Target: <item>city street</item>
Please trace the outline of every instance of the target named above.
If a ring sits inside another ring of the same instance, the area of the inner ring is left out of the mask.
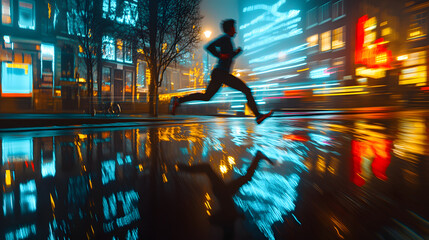
[[[429,112],[424,110],[340,114],[276,114],[258,126],[252,117],[177,116],[165,121],[133,121],[86,126],[76,125],[65,128],[28,129],[17,131],[0,131],[2,163],[1,171],[1,190],[0,239],[252,239],[429,239],[429,233],[429,157]]]

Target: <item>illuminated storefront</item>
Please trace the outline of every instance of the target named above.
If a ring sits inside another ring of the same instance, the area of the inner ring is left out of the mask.
[[[33,73],[31,64],[23,63],[12,63],[2,62],[2,68],[1,93],[2,97],[31,97],[33,92]]]
[[[365,77],[378,79],[386,77],[386,70],[391,69],[392,55],[391,51],[387,49],[387,45],[389,42],[384,40],[384,38],[377,38],[377,18],[373,17],[369,18],[368,15],[360,17],[357,24],[356,35],[355,62],[357,66],[356,71],[356,77]]]

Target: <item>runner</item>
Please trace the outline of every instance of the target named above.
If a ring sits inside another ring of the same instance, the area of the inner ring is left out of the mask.
[[[235,89],[245,94],[247,99],[247,104],[254,114],[256,118],[256,122],[259,124],[263,122],[267,117],[271,116],[273,112],[272,110],[266,114],[261,114],[258,110],[257,106],[250,89],[244,82],[230,73],[233,60],[242,50],[241,48],[234,49],[232,38],[236,35],[235,20],[231,19],[227,19],[222,22],[222,28],[225,34],[222,35],[206,46],[206,50],[219,59],[217,64],[211,74],[211,80],[208,85],[205,93],[195,93],[179,98],[173,96],[170,107],[172,116],[174,115],[177,108],[181,103],[198,100],[209,101],[218,91],[223,84]]]

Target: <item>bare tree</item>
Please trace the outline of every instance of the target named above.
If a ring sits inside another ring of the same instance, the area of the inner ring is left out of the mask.
[[[67,7],[67,13],[68,31],[72,38],[76,40],[79,45],[79,51],[78,55],[79,61],[83,61],[86,71],[86,77],[89,103],[88,110],[93,116],[93,99],[94,75],[97,62],[99,58],[96,54],[100,54],[101,44],[101,38],[100,34],[103,30],[105,24],[101,16],[101,0],[67,0],[66,9]]]
[[[187,53],[191,52],[197,45],[200,40],[201,19],[200,10],[200,4],[201,0],[133,0],[136,4],[136,8],[134,14],[135,23],[128,28],[123,28],[122,37],[132,44],[137,51],[135,51],[134,59],[143,59],[147,64],[150,73],[149,94],[150,113],[153,117],[158,115],[158,88],[162,85],[163,76],[167,68],[171,63],[179,60]]]

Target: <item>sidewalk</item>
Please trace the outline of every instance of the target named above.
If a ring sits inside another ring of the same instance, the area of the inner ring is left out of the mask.
[[[122,114],[118,116],[101,114],[93,117],[87,114],[69,114],[0,114],[0,132],[24,131],[29,130],[52,129],[84,128],[99,127],[108,127],[113,125],[118,126],[118,124],[123,123],[122,125],[128,125],[131,123],[135,123],[131,125],[142,125],[142,123],[147,123],[144,125],[150,125],[155,123],[160,124],[179,122],[195,118],[195,116],[178,116],[164,115],[157,117],[152,117],[148,114]]]
[[[158,117],[152,117],[148,114],[122,114],[118,116],[100,114],[93,117],[87,114],[77,114],[66,113],[62,114],[0,114],[0,132],[7,132],[46,129],[60,129],[83,128],[118,126],[135,126],[161,124],[172,124],[170,123],[197,121],[212,119],[213,116],[218,117],[245,117],[247,116],[224,115],[213,115],[209,116],[205,115],[161,115]],[[310,109],[306,108],[298,109],[279,109],[275,110],[274,117],[294,117],[303,116],[326,115],[349,114],[358,114],[384,112],[391,112],[398,111],[403,109],[396,107],[369,107],[365,108],[331,109]]]

